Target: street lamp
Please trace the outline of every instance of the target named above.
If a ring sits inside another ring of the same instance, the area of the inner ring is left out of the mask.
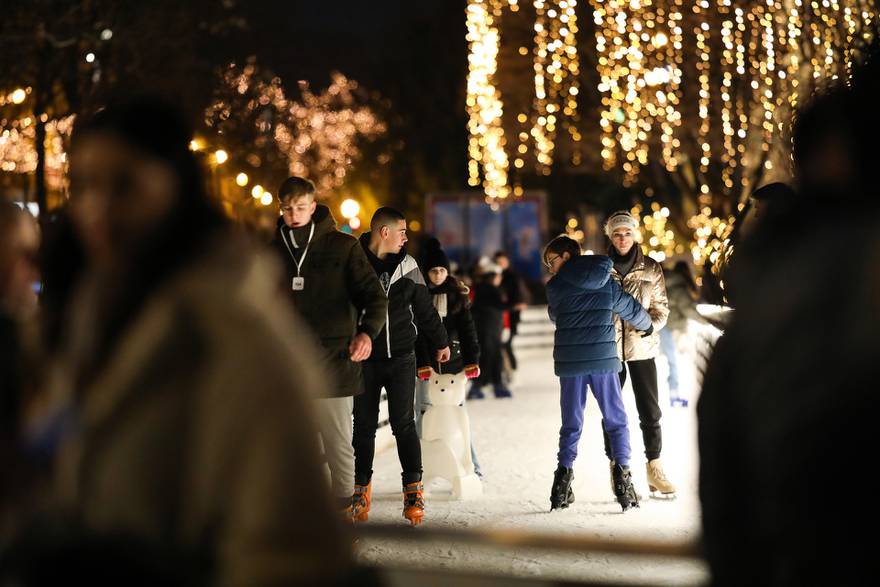
[[[350,198],[345,200],[341,203],[340,208],[341,213],[344,218],[349,219],[353,218],[357,216],[360,210],[360,206],[358,202]]]

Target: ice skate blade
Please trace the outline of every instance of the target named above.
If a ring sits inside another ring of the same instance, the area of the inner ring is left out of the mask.
[[[405,516],[405,517],[410,523],[412,528],[413,527],[417,526],[422,523],[423,519],[424,516],[415,516],[409,517]]]
[[[653,499],[663,501],[672,501],[677,499],[677,496],[675,492],[665,493],[660,492],[652,488],[649,496]]]

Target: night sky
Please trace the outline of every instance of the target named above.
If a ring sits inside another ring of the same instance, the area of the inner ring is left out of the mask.
[[[466,186],[467,122],[464,105],[467,68],[467,44],[465,38],[465,2],[457,0],[393,0],[310,2],[263,1],[240,3],[251,30],[245,37],[245,53],[256,53],[261,64],[274,70],[290,88],[295,80],[307,79],[315,89],[326,86],[331,71],[337,70],[391,101],[393,118],[389,122],[391,139],[402,142],[405,156],[399,154],[393,159],[392,190],[396,196],[410,200],[426,189],[460,189]]]

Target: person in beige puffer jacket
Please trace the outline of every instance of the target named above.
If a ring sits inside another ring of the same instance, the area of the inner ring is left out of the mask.
[[[611,215],[605,225],[605,233],[612,242],[608,252],[614,263],[612,277],[645,308],[652,320],[652,332],[645,337],[615,315],[615,325],[619,359],[624,363],[620,375],[622,389],[629,369],[644,441],[647,464],[647,478],[650,490],[668,496],[674,495],[675,487],[666,477],[660,461],[662,438],[660,420],[662,415],[658,399],[658,383],[655,358],[659,353],[659,330],[665,327],[669,311],[666,291],[662,268],[658,262],[645,256],[635,241],[639,222],[627,211],[618,211]],[[611,459],[608,440],[606,434],[606,453]]]
[[[188,144],[192,135],[175,109],[151,98],[108,105],[90,119],[78,120],[71,147],[71,216],[77,240],[86,254],[86,267],[67,307],[65,336],[50,366],[43,410],[32,418],[26,440],[49,459],[54,477],[41,488],[53,523],[38,533],[37,546],[19,557],[24,569],[46,567],[46,561],[76,559],[77,565],[65,569],[65,582],[92,581],[91,564],[123,576],[114,584],[130,584],[148,570],[159,575],[151,584],[195,584],[222,587],[333,585],[345,579],[353,561],[352,545],[335,513],[322,470],[311,399],[328,396],[330,389],[316,351],[319,343],[278,292],[281,267],[228,227],[203,191],[200,170]],[[28,519],[17,537],[29,546]],[[71,537],[58,545],[56,525]],[[92,544],[120,550],[119,557]]]

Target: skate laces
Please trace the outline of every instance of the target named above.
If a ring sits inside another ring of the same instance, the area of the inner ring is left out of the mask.
[[[423,491],[424,487],[422,483],[417,483],[415,484],[411,484],[404,487],[404,503],[406,507],[413,507],[421,509],[424,509]]]
[[[355,485],[354,492],[352,496],[351,507],[353,515],[357,515],[367,510],[369,506],[368,499],[370,484],[366,485]]]
[[[665,475],[665,473],[661,465],[657,464],[652,464],[654,465],[650,465],[651,473],[657,480],[667,482],[668,480]]]

